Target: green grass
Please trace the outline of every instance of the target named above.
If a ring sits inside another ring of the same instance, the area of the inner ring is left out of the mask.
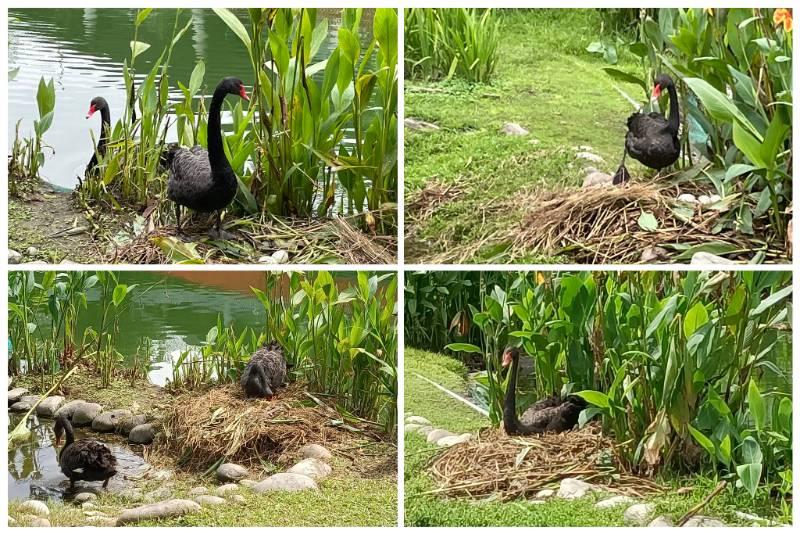
[[[600,19],[595,10],[533,10],[504,12],[497,74],[492,85],[469,85],[455,81],[433,84],[406,82],[405,115],[435,123],[442,129],[434,132],[405,132],[405,178],[407,199],[432,180],[458,186],[461,194],[443,206],[418,229],[419,242],[407,242],[407,253],[412,261],[448,260],[469,261],[502,260],[503,245],[508,242],[526,207],[512,202],[516,194],[581,185],[587,165],[613,174],[622,155],[626,121],[634,108],[614,88],[615,83],[601,70],[607,63],[585,51],[586,46],[600,35]],[[498,132],[505,122],[516,122],[530,131],[528,136],[506,136]],[[592,163],[575,159],[578,146],[589,146],[605,163]],[[561,261],[533,251],[527,260],[546,263]],[[619,87],[635,98],[642,98],[640,88],[622,83]],[[635,64],[624,63],[616,66],[635,73]],[[634,175],[643,169],[633,162],[629,168]]]
[[[443,499],[425,493],[435,488],[434,482],[427,473],[427,467],[437,449],[426,443],[424,438],[414,433],[405,434],[405,526],[611,526],[624,525],[623,516],[625,506],[607,510],[599,510],[593,507],[594,503],[608,496],[602,493],[592,494],[585,498],[571,501],[551,499],[542,504],[531,504],[522,500],[507,502],[477,502],[461,499]],[[462,364],[450,357],[407,348],[405,352],[405,411],[428,418],[433,424],[455,432],[472,432],[489,424],[487,419],[417,377],[416,372],[456,392],[464,393],[466,385],[466,370]],[[676,521],[712,491],[718,482],[713,477],[702,475],[680,476],[675,475],[661,479],[660,483],[670,488],[666,493],[649,500],[657,506],[654,516],[666,515]],[[786,523],[792,522],[789,516],[784,517],[760,494],[754,502],[743,490],[728,489],[709,504],[701,513],[721,520],[730,525],[749,525],[735,516],[734,511],[739,510]],[[680,495],[676,492],[680,488],[692,488],[688,494]]]

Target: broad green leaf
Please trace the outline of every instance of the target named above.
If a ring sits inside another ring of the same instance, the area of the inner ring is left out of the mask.
[[[190,95],[192,96],[196,95],[203,82],[203,80],[205,73],[205,64],[201,59],[196,65],[192,72],[190,77],[189,88]]]
[[[455,352],[482,353],[482,350],[477,346],[472,344],[466,343],[453,343],[445,346],[445,348]]]
[[[147,18],[151,12],[153,8],[147,8],[143,9],[140,9],[137,14],[137,16],[135,22],[135,26],[140,26]]]
[[[651,232],[658,230],[658,222],[654,215],[650,212],[642,211],[638,220],[638,224],[643,230]]]
[[[761,393],[755,380],[751,378],[748,388],[747,398],[751,416],[752,416],[757,430],[761,431],[766,427],[766,407]]]
[[[130,41],[130,47],[132,55],[132,61],[139,55],[149,49],[151,45],[147,43],[139,41]]]
[[[604,393],[597,391],[586,390],[575,393],[591,404],[592,404],[601,408],[610,408],[610,400],[608,396]]]
[[[211,8],[214,12],[234,33],[245,45],[249,53],[251,53],[252,47],[250,36],[242,23],[236,16],[236,15],[226,8]]]
[[[702,303],[698,302],[687,313],[684,319],[683,328],[686,339],[690,338],[697,330],[708,322],[709,318],[707,310]]]
[[[753,136],[760,142],[763,141],[763,137],[753,125],[729,98],[703,79],[697,78],[685,78],[684,81],[698,97],[711,117],[719,121],[730,123],[736,121],[742,126]]]
[[[761,476],[762,468],[762,464],[750,463],[748,464],[736,465],[736,471],[742,483],[742,486],[747,490],[751,497],[755,497]]]

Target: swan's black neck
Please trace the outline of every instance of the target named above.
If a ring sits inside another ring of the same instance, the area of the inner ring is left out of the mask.
[[[233,170],[230,165],[225,155],[222,136],[221,125],[221,108],[228,91],[220,83],[217,87],[213,95],[209,112],[207,145],[208,145],[209,162],[211,167],[213,180],[216,181],[224,175],[233,174]]]
[[[106,149],[106,145],[108,141],[108,137],[110,134],[110,111],[107,105],[100,109],[101,119],[101,131],[97,146],[97,152],[101,155],[105,155]]]
[[[61,419],[62,426],[66,436],[64,445],[59,452],[59,459],[62,453],[74,442],[74,433],[73,428],[69,420],[65,417]]]
[[[510,374],[505,397],[503,413],[503,423],[507,434],[518,434],[520,424],[516,412],[516,391],[519,355],[515,353],[512,356],[512,360],[509,372]]]
[[[670,108],[668,121],[668,125],[671,132],[676,135],[679,130],[680,120],[678,98],[677,92],[674,84],[669,84],[667,88],[668,90],[670,102]]]

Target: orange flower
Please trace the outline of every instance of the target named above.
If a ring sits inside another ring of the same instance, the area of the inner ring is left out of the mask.
[[[788,32],[792,32],[792,14],[790,9],[780,8],[775,10],[773,18],[774,23],[776,27],[783,23],[784,31]]]

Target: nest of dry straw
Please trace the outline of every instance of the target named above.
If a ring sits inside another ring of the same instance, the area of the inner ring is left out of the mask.
[[[676,200],[679,194],[687,191],[673,184],[651,183],[632,183],[623,187],[605,187],[573,189],[554,192],[534,193],[516,198],[513,204],[528,206],[520,226],[514,230],[512,250],[521,255],[526,251],[535,250],[557,253],[566,253],[581,263],[632,263],[642,261],[642,252],[653,247],[680,249],[711,243],[726,246],[731,252],[727,255],[733,258],[744,254],[751,255],[754,249],[767,249],[766,243],[748,238],[731,230],[715,231],[715,226],[724,211],[707,208],[679,206]],[[643,212],[651,213],[659,224],[656,230],[645,230],[638,223]],[[780,258],[781,252],[770,252],[772,261]]]
[[[579,430],[562,433],[523,437],[509,436],[499,429],[484,429],[477,439],[450,447],[432,460],[428,468],[438,487],[428,493],[443,495],[449,497],[464,497],[476,499],[491,498],[503,501],[523,497],[531,497],[540,490],[555,486],[563,478],[578,478],[600,486],[612,492],[635,496],[662,491],[660,487],[650,480],[636,476],[624,469],[617,455],[614,442],[602,434],[600,426],[594,422]]]
[[[260,465],[263,461],[283,465],[298,459],[298,449],[308,443],[322,444],[333,450],[358,440],[379,440],[379,436],[366,426],[353,423],[343,424],[338,413],[307,392],[304,384],[294,383],[284,389],[280,389],[272,399],[245,399],[238,383],[185,394],[176,397],[169,412],[164,419],[164,439],[157,445],[162,452],[169,453],[181,458],[182,465],[190,469],[204,469],[220,458],[250,467]]]

